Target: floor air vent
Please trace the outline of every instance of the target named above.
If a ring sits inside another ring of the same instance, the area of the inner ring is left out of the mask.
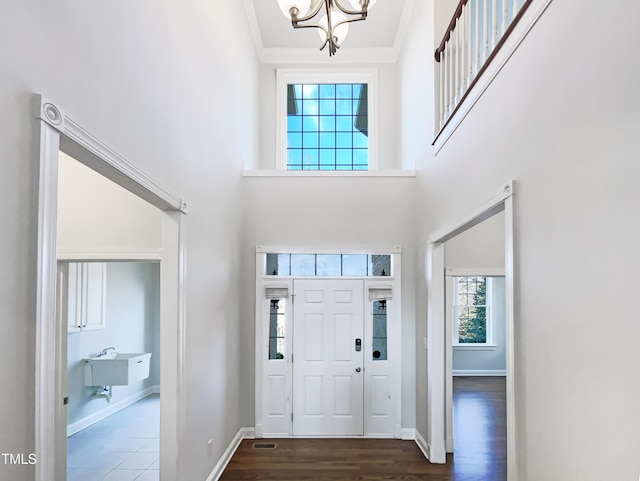
[[[276,449],[277,445],[276,443],[254,443],[252,447],[254,448],[252,449]]]

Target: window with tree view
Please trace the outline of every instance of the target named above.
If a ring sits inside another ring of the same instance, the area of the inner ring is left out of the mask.
[[[454,344],[488,344],[487,293],[487,277],[455,277],[454,308],[454,313],[453,340]]]
[[[367,83],[296,83],[287,85],[287,170],[369,170],[369,132],[368,87]]]

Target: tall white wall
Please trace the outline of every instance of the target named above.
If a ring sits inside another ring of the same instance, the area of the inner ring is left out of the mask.
[[[60,151],[58,181],[58,250],[75,252],[84,251],[100,252],[139,251],[160,250],[162,243],[162,219],[160,210]]]
[[[423,242],[427,234],[477,208],[508,179],[516,179],[515,211],[515,347],[519,472],[521,481],[636,479],[640,470],[640,420],[637,407],[640,403],[640,384],[636,382],[640,356],[636,341],[640,336],[634,297],[629,295],[627,274],[640,269],[640,232],[636,221],[640,195],[636,182],[640,175],[638,132],[640,125],[640,96],[636,95],[640,79],[640,64],[634,61],[640,33],[636,26],[640,4],[627,0],[612,4],[594,1],[554,1],[436,157],[428,148],[419,157],[419,209],[427,220],[420,229]],[[418,55],[415,47],[408,46],[401,66],[404,85],[417,91],[430,79],[419,75],[414,65],[431,59]],[[428,133],[433,125],[423,120],[420,108],[403,101],[403,116],[412,118]],[[426,378],[426,367],[418,362],[417,381]],[[417,304],[417,319],[426,316],[425,305]],[[427,428],[423,415],[418,415],[420,431]],[[412,139],[404,137],[400,144],[411,146]]]
[[[0,338],[0,383],[7,388],[0,401],[0,452],[31,453],[34,448],[34,429],[37,202],[38,180],[36,124],[32,108],[33,93],[42,93],[61,106],[76,121],[171,192],[184,197],[189,204],[186,243],[187,275],[185,407],[184,479],[205,480],[247,417],[238,405],[245,396],[240,366],[240,220],[242,201],[240,187],[242,165],[251,164],[258,153],[258,68],[242,2],[209,2],[202,0],[186,0],[178,3],[150,1],[106,3],[33,0],[25,2],[4,2],[0,21],[0,99],[4,118],[0,132],[0,158],[4,159],[0,181],[6,225],[0,231],[0,317],[3,321],[3,334]],[[0,478],[22,481],[34,479],[34,466],[0,465]],[[213,437],[213,455],[207,455],[207,441]]]
[[[150,368],[150,376],[146,379],[128,386],[113,386],[112,404],[116,403],[160,383],[159,369],[160,357],[159,342],[160,328],[159,324],[160,294],[160,265],[156,263],[126,262],[107,262],[106,290],[105,329],[69,333],[67,347],[67,392],[69,399],[67,410],[67,426],[111,407],[104,399],[91,399],[90,395],[96,388],[85,387],[83,381],[83,359],[94,356],[107,347],[114,347],[118,353],[151,353]]]
[[[472,268],[483,269],[481,268],[505,269],[505,221],[504,212],[500,212],[445,242],[445,267],[467,269]]]
[[[244,266],[243,317],[249,321],[244,326],[243,372],[253,388],[254,371],[255,268],[255,250],[257,245],[316,249],[329,248],[354,248],[402,246],[402,361],[403,381],[402,425],[411,428],[415,425],[415,365],[414,328],[415,324],[413,286],[416,274],[414,216],[414,178],[343,178],[244,178],[245,218],[243,249]],[[243,405],[252,412],[250,426],[253,426],[254,393],[243,400]]]

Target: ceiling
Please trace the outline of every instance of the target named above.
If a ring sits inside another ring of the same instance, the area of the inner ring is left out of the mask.
[[[245,6],[259,57],[264,62],[276,62],[293,63],[302,59],[306,62],[322,61],[329,58],[328,51],[318,52],[322,42],[316,29],[293,29],[290,21],[282,13],[276,0],[245,0]],[[364,62],[395,62],[404,37],[404,32],[408,23],[414,0],[379,0],[371,10],[365,21],[350,24],[348,35],[341,48],[333,59],[339,62],[340,56],[351,63],[357,58]]]

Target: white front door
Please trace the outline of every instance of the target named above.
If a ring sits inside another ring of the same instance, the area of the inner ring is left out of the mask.
[[[364,366],[363,361],[364,339],[364,280],[307,279],[294,281],[293,338],[293,435],[363,435],[363,396]]]

